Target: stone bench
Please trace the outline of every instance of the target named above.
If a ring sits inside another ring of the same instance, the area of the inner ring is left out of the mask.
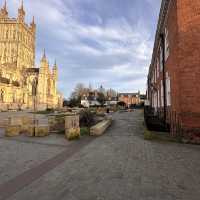
[[[100,122],[94,126],[91,127],[90,131],[90,135],[93,136],[99,136],[103,134],[111,124],[112,123],[112,119],[107,119],[103,120],[102,122]]]

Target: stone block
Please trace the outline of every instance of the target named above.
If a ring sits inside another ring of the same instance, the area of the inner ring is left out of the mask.
[[[27,125],[32,125],[34,123],[34,119],[31,117],[24,116],[23,118],[22,116],[22,124],[26,126]]]
[[[111,124],[112,122],[112,120],[111,119],[107,119],[105,120],[101,122],[100,122],[94,126],[91,127],[90,131],[90,135],[95,136],[99,136],[103,134]]]
[[[20,117],[12,116],[14,117],[10,117],[9,120],[9,125],[13,126],[17,126],[22,125],[23,121],[22,123],[22,117]]]
[[[44,137],[49,135],[49,129],[48,125],[39,125],[35,127],[35,137]]]
[[[8,106],[4,103],[0,103],[0,111],[5,112],[8,110]]]
[[[24,125],[22,126],[21,127],[21,131],[20,132],[21,134],[25,134],[26,136],[33,137],[34,135],[34,126],[30,125]]]
[[[79,117],[79,115],[71,115],[69,116],[65,116],[65,134],[68,139],[75,137],[76,139],[76,134],[78,138],[80,135]]]
[[[7,119],[1,119],[0,122],[0,128],[4,128],[8,126],[9,124],[9,120]]]
[[[55,115],[53,116],[49,116],[48,119],[48,123],[51,133],[52,131],[55,132],[61,132],[63,131],[64,133],[65,129],[65,116],[61,115]]]
[[[18,136],[20,135],[21,127],[22,126],[16,125],[10,125],[6,127],[5,132],[5,136],[9,137],[13,137]]]
[[[81,138],[80,137],[80,128],[69,128],[71,129],[66,129],[65,132],[66,138],[69,140],[73,140]]]
[[[68,116],[65,116],[65,129],[78,128],[79,128],[79,115],[72,115]]]

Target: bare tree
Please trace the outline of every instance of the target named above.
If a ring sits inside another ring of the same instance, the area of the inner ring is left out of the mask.
[[[85,84],[79,83],[75,86],[74,92],[73,90],[72,97],[74,98],[78,98],[83,96],[86,91],[86,89],[84,85]]]

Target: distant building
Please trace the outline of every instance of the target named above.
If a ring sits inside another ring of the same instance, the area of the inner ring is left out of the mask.
[[[117,92],[116,92],[112,89],[107,90],[107,92],[102,86],[97,90],[86,89],[84,93],[81,96],[81,105],[83,105],[85,107],[97,106],[101,106],[101,102],[100,104],[99,100],[100,95],[102,99],[103,98],[104,98],[104,106],[109,106],[116,105],[118,101],[116,100],[118,100],[117,96]],[[103,97],[101,96],[103,95]]]
[[[47,59],[45,53],[43,54],[40,65],[40,69],[35,67],[35,60],[36,26],[34,19],[34,17],[30,25],[25,23],[25,13],[23,5],[23,1],[21,6],[18,10],[18,15],[16,19],[8,16],[6,1],[2,9],[1,7],[0,14],[0,111],[5,111],[11,109],[32,109],[43,110],[49,108],[57,108],[61,105],[62,99],[62,95],[58,94],[57,88],[58,70],[56,63],[54,65],[51,70]]]
[[[200,0],[163,0],[162,3],[160,13],[155,40],[153,54],[148,76],[148,86],[147,93],[150,107],[154,109],[154,115],[156,115],[167,124],[170,126],[170,130],[172,134],[176,134],[180,130],[187,135],[192,135],[193,138],[200,137],[200,11]]]
[[[140,104],[143,104],[144,106],[146,99],[146,95],[142,94],[140,94]]]
[[[120,102],[124,102],[127,107],[130,107],[134,105],[139,105],[141,103],[140,96],[140,92],[136,93],[119,93],[118,96],[118,101]]]
[[[81,97],[81,105],[88,108],[92,106],[100,106],[100,104],[97,100],[98,96],[98,91],[96,90],[91,90],[93,91],[87,90]]]

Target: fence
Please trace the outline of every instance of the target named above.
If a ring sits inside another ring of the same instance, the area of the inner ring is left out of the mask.
[[[183,116],[183,113],[182,115],[173,110],[169,107],[167,107],[166,112],[166,119],[164,119],[164,110],[163,108],[155,109],[150,106],[145,106],[144,111],[144,116],[147,127],[149,130],[158,131],[165,131],[169,132],[171,137],[184,138],[192,143],[196,143],[200,144],[200,127],[194,127],[186,125],[182,120]]]

